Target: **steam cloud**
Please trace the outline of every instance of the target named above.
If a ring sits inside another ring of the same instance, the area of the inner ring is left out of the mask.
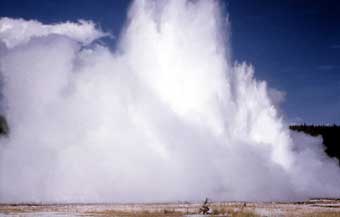
[[[97,43],[98,39],[106,35],[91,22],[65,23],[45,25],[37,21],[5,18],[0,19],[0,68],[4,83],[2,92],[5,115],[10,125],[10,136],[0,140],[0,202],[135,202],[199,200],[207,196],[217,200],[298,200],[313,197],[340,197],[340,170],[335,159],[328,158],[323,151],[322,140],[297,133],[291,133],[278,113],[274,97],[281,94],[270,94],[265,82],[255,80],[253,67],[244,63],[234,63],[230,56],[228,41],[228,23],[217,1],[204,1],[173,0],[168,1],[138,0],[133,3],[128,14],[128,21],[119,39],[118,48],[113,51],[107,46]]]

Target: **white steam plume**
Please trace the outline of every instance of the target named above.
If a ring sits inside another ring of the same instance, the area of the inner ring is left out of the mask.
[[[328,158],[323,151],[321,138],[316,139],[297,133],[291,134],[276,109],[276,101],[271,98],[265,82],[256,81],[253,77],[253,67],[243,63],[235,65],[229,57],[228,24],[220,9],[218,2],[202,0],[195,1],[179,0],[162,1],[138,0],[131,6],[126,27],[120,37],[118,49],[114,52],[105,46],[97,44],[94,40],[105,35],[90,22],[44,25],[36,21],[5,18],[0,19],[0,69],[4,82],[3,91],[6,117],[10,127],[10,136],[0,140],[0,202],[133,202],[200,200],[206,196],[219,200],[297,200],[312,197],[340,197],[340,170],[335,159]]]

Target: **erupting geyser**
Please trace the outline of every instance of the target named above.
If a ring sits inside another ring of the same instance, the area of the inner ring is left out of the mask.
[[[10,127],[10,135],[0,139],[0,202],[103,202],[200,200],[206,196],[219,200],[296,200],[311,197],[340,197],[340,170],[335,159],[330,159],[324,154],[321,140],[298,134],[292,135],[278,113],[275,100],[269,92],[265,82],[256,81],[253,77],[253,67],[244,63],[235,64],[229,55],[228,34],[228,23],[217,1],[205,1],[173,0],[168,1],[136,0],[130,8],[127,24],[119,39],[118,48],[114,51],[96,40],[107,35],[90,22],[66,23],[45,25],[37,21],[5,18],[0,19],[0,45],[3,104],[4,112]]]

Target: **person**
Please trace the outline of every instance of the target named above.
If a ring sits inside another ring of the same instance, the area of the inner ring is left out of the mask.
[[[208,206],[208,198],[206,198],[203,204],[200,208],[200,212],[198,213],[202,213],[204,215],[209,214],[207,213],[211,210],[210,209]]]

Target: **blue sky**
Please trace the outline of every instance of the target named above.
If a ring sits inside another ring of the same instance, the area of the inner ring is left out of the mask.
[[[301,0],[282,0],[278,1],[266,0],[221,0],[230,17],[232,35],[231,40],[233,56],[235,60],[241,61],[245,60],[255,66],[255,75],[257,79],[266,80],[270,87],[286,92],[286,99],[282,106],[285,117],[291,122],[303,122],[317,124],[335,123],[340,124],[340,10],[340,1],[332,0],[305,1]],[[110,31],[117,37],[124,23],[130,0],[124,0],[20,0],[0,0],[0,15],[14,18],[35,19],[45,23],[54,23],[68,20],[73,21],[80,19],[89,19],[95,21],[105,31]]]

